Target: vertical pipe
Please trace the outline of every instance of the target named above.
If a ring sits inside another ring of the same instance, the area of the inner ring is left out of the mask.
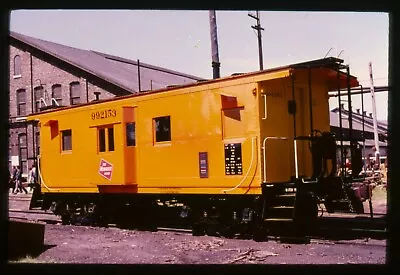
[[[362,131],[363,147],[364,163],[363,167],[364,169],[364,174],[366,169],[367,156],[365,154],[365,132],[364,115],[364,105],[363,86],[361,85],[360,84],[361,88],[361,101],[362,107],[361,105],[362,111],[361,109],[362,115]]]
[[[296,180],[297,180],[299,176],[298,173],[298,166],[297,151],[297,141],[298,140],[294,139],[294,150],[295,166],[295,172]]]
[[[35,111],[34,105],[35,106],[33,82],[33,60],[31,52],[30,54],[30,75],[31,93],[31,113],[34,113]],[[36,149],[35,151],[34,131],[34,127],[32,123],[32,147],[33,157],[35,158],[34,163],[36,163],[35,153]],[[28,147],[28,143],[27,141],[27,145]],[[28,138],[27,139],[28,141]]]
[[[260,21],[259,11],[256,11],[257,21],[258,40],[259,52],[259,56],[260,70],[263,70],[263,61],[262,44],[262,38]]]
[[[347,88],[348,106],[348,110],[349,132],[350,150],[350,154],[349,158],[350,160],[352,159],[353,151],[352,149],[354,145],[353,136],[352,116],[351,92],[350,81],[350,69],[348,64],[346,67],[346,76]]]
[[[312,104],[312,97],[311,78],[311,68],[309,65],[308,70],[308,76],[309,94],[309,103],[310,121],[310,126],[311,136],[313,136],[313,132],[314,130],[313,125],[313,121]]]
[[[215,10],[210,10],[209,13],[210,26],[211,44],[212,58],[213,78],[214,79],[220,78],[220,64],[219,60],[218,43],[217,34],[216,15]]]
[[[293,124],[294,146],[295,170],[295,174],[297,180],[298,178],[298,171],[297,152],[297,145],[296,134],[297,136],[296,129],[296,112],[297,106],[293,114]],[[295,91],[294,78],[294,74],[291,74],[292,88],[292,99],[294,103],[295,104],[296,104],[295,97]]]
[[[295,97],[295,91],[294,80],[294,76],[295,75],[291,74],[292,88],[292,99],[294,103],[295,104],[296,104]],[[296,110],[293,115],[293,125],[294,133],[294,137],[295,139],[297,134],[296,131],[296,112],[297,110]],[[295,108],[297,109],[297,107]]]
[[[140,70],[140,66],[139,59],[137,60],[138,74],[138,87],[140,93],[141,91],[141,85]]]
[[[88,81],[86,77],[86,90],[87,104],[89,101],[89,96],[88,85]]]
[[[338,69],[337,73],[338,89],[338,95],[339,113],[339,126],[340,144],[340,157],[341,155],[340,164],[340,168],[342,172],[346,170],[343,170],[344,164],[344,159],[343,136],[342,117],[341,98],[341,93],[340,76],[340,72]]]
[[[150,89],[152,92],[152,80],[150,80]]]
[[[30,54],[30,76],[31,92],[31,106],[32,114],[35,111],[34,106],[34,97],[33,80],[33,61],[32,54]]]
[[[379,166],[378,167],[379,169],[380,164],[379,153],[380,155],[379,146],[379,141],[377,129],[377,118],[376,107],[375,96],[373,79],[372,70],[372,64],[370,61],[369,66],[370,78],[371,86],[370,90],[372,102],[373,114],[373,125],[374,131],[375,149],[376,149],[375,154],[375,165]]]

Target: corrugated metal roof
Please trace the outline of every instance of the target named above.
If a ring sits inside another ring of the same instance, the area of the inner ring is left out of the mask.
[[[13,32],[9,32],[11,37],[56,57],[90,73],[100,78],[116,85],[131,92],[139,92],[138,67],[137,62],[130,60],[98,52],[80,49],[48,41],[28,36]],[[169,85],[179,85],[192,83],[205,79],[198,77],[181,73],[163,68],[139,62],[140,70],[140,82],[141,90],[150,90],[151,86],[153,90],[163,88]]]
[[[362,116],[356,113],[352,113],[352,127],[354,130],[358,130],[362,131]],[[330,111],[330,125],[335,127],[339,127],[339,113],[338,108],[336,108]],[[369,117],[364,116],[364,130],[367,131],[372,132],[374,131],[373,124],[373,119]],[[342,109],[342,127],[347,128],[349,128],[348,115],[348,111]],[[387,125],[378,122],[378,133],[382,134],[387,135]]]

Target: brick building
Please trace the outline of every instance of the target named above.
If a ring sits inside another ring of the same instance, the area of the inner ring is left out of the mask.
[[[375,157],[375,149],[374,130],[372,112],[367,115],[366,111],[360,113],[360,109],[356,109],[356,112],[352,112],[352,128],[353,130],[352,137],[360,140],[359,144],[363,146],[363,158],[367,159],[367,163]],[[377,121],[378,143],[381,162],[385,161],[387,156],[388,144],[388,126],[386,121]],[[347,141],[349,137],[349,110],[345,109],[343,103],[341,107],[342,119],[343,135],[344,139],[343,146],[345,150],[345,154],[350,155],[349,150],[349,142]],[[330,125],[331,131],[335,133],[338,139],[341,135],[340,130],[339,108],[337,107],[330,111]],[[336,155],[340,156],[340,147]],[[360,141],[365,138],[365,142]]]
[[[9,115],[9,166],[18,165],[22,168],[25,177],[30,166],[33,165],[40,150],[40,138],[37,126],[26,122],[26,115],[52,107],[65,106],[89,102],[97,99],[102,99],[161,88],[171,85],[179,85],[203,80],[202,78],[147,64],[93,51],[79,49],[31,37],[13,32],[10,32],[9,38],[10,50],[9,62],[10,66],[9,75],[10,84]]]

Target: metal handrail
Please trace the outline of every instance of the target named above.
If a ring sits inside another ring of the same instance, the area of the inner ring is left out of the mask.
[[[264,99],[264,117],[262,118],[263,120],[267,119],[267,98],[266,94],[262,94],[262,95]]]

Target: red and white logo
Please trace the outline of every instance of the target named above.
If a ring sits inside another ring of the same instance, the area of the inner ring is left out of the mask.
[[[99,169],[99,174],[105,178],[109,180],[111,180],[113,169],[113,165],[110,163],[102,159],[101,158]]]

